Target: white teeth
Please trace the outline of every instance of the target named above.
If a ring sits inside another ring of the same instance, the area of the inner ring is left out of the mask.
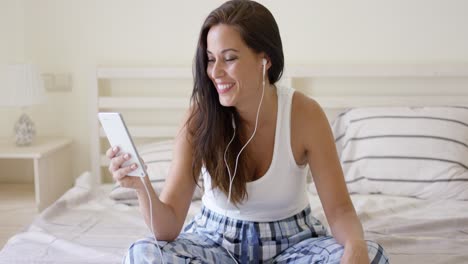
[[[221,85],[222,84],[218,85],[218,87],[220,90],[224,90],[232,87],[234,84],[225,84]]]

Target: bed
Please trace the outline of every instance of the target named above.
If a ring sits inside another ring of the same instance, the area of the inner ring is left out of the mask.
[[[468,67],[463,65],[317,65],[287,68],[280,85],[289,85],[311,96],[322,105],[331,123],[353,203],[364,226],[366,239],[376,240],[386,249],[392,263],[468,263],[468,174],[468,152]],[[13,236],[0,252],[0,263],[120,263],[129,245],[149,233],[138,210],[134,192],[114,185],[106,171],[107,161],[103,154],[108,145],[96,117],[99,111],[122,111],[143,158],[148,163],[154,189],[164,188],[164,176],[167,172],[170,161],[172,139],[188,102],[191,84],[191,70],[187,68],[158,67],[139,68],[99,67],[92,72],[94,84],[91,88],[92,156],[93,168],[76,179],[74,187],[69,190],[57,201],[41,213],[26,230]],[[313,214],[327,225],[313,182],[308,182],[309,198]],[[401,134],[415,133],[414,128],[419,131],[450,134],[435,136],[422,135],[423,140],[435,140],[439,143],[403,138]],[[201,208],[201,190],[196,190],[187,221]],[[401,150],[421,151],[408,153],[413,159],[400,159],[396,152]],[[380,155],[395,157],[389,161],[375,158],[382,149],[391,152]],[[426,152],[444,156],[421,158]],[[451,120],[436,127],[434,121]],[[388,168],[384,173],[375,174],[378,168]],[[378,131],[379,135],[367,135],[365,131]],[[369,118],[369,114],[376,114],[384,119]],[[389,94],[375,93],[375,89],[385,90]],[[416,123],[415,114],[424,117]],[[394,116],[406,116],[403,122]],[[344,94],[337,97],[330,94]]]

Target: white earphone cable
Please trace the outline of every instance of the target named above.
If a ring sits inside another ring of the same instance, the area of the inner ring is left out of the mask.
[[[231,196],[232,186],[237,170],[238,160],[242,152],[245,148],[250,142],[253,138],[255,136],[258,124],[259,114],[260,109],[263,101],[265,86],[265,61],[263,61],[263,67],[262,94],[259,105],[257,111],[255,126],[254,130],[251,137],[249,139],[246,144],[242,147],[237,156],[236,159],[234,171],[232,177],[229,166],[226,160],[226,154],[229,147],[235,137],[236,129],[234,119],[233,122],[233,126],[234,130],[233,135],[225,150],[224,155],[224,161],[228,170],[228,174],[230,179],[229,190],[227,201],[229,204],[231,201]],[[140,181],[142,181],[148,196],[150,211],[150,226],[152,234],[156,242],[159,253],[163,264],[165,263],[161,249],[159,246],[159,243],[154,232],[153,215],[153,210],[151,197],[149,192],[148,187],[142,176]],[[234,257],[228,249],[227,252],[233,260],[238,264],[238,261]],[[227,216],[227,208],[224,215]]]
[[[259,114],[260,109],[263,101],[265,86],[265,67],[267,62],[263,61],[262,90],[262,94],[257,111],[256,118],[255,127],[251,137],[249,139],[239,152],[236,158],[235,166],[234,171],[232,177],[231,174],[230,169],[228,164],[227,163],[226,158],[226,154],[230,145],[234,139],[236,132],[236,128],[234,120],[233,121],[233,126],[234,130],[233,135],[229,143],[228,144],[224,153],[224,161],[227,168],[229,177],[230,179],[229,190],[227,200],[227,204],[231,203],[231,197],[232,185],[237,172],[238,160],[240,156],[240,155],[245,148],[250,142],[253,138],[255,136],[258,124]],[[228,253],[235,262],[238,263],[237,261],[232,255],[228,249],[227,251]],[[227,217],[227,208],[225,211],[225,217]]]
[[[153,213],[152,202],[148,187],[147,186],[146,182],[145,182],[143,177],[140,177],[141,181],[142,181],[148,196],[150,211],[150,216],[151,232],[156,242],[156,244],[157,248],[158,248],[162,263],[165,264],[165,260],[164,260],[162,252],[160,246],[159,248],[159,243],[154,232],[153,217]],[[146,174],[146,171],[145,172]]]

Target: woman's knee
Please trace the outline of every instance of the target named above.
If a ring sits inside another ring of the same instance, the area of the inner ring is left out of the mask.
[[[367,243],[369,259],[371,264],[387,264],[389,263],[389,259],[387,254],[381,245],[374,241],[372,241],[368,240]]]
[[[123,263],[127,264],[128,263],[161,263],[161,254],[159,250],[163,251],[161,248],[168,242],[162,241],[158,241],[158,243],[152,238],[144,238],[135,242],[130,246],[124,259]]]

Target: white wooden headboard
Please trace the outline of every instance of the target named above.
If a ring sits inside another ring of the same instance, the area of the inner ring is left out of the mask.
[[[289,85],[317,100],[325,110],[331,121],[343,108],[369,106],[423,106],[446,105],[468,105],[468,64],[463,64],[451,65],[324,65],[298,66],[286,68],[280,85]],[[98,121],[97,113],[101,111],[118,111],[122,113],[136,144],[161,139],[173,138],[177,130],[184,111],[188,108],[192,85],[192,68],[158,67],[138,68],[99,67],[93,72],[94,80],[91,90],[91,156],[92,171],[96,184],[111,180],[106,174],[108,162],[103,153],[108,148],[107,141]]]

